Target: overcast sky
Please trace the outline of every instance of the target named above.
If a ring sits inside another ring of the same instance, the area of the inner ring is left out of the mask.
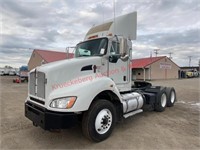
[[[74,46],[79,42],[83,40],[86,32],[93,26],[101,23],[108,19],[113,19],[113,0],[1,0],[0,13],[1,32],[0,47],[0,66],[10,65],[18,67],[27,64],[33,49],[45,49],[50,50],[65,51],[65,48],[69,46]],[[129,13],[136,10],[138,14],[138,21],[137,40],[133,42],[133,58],[149,57],[151,53],[155,57],[154,49],[160,49],[158,56],[164,55],[169,56],[170,51],[172,53],[173,61],[180,66],[189,66],[189,56],[191,56],[191,66],[197,66],[200,58],[200,0],[115,0],[116,16]]]

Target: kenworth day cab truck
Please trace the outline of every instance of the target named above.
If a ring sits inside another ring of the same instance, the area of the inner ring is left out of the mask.
[[[25,102],[25,116],[31,120],[35,126],[39,126],[46,130],[63,129],[70,127],[77,123],[82,123],[82,130],[84,135],[92,141],[99,142],[104,140],[109,137],[113,130],[116,122],[142,112],[147,109],[154,110],[159,112],[164,111],[166,106],[173,106],[176,99],[176,93],[173,87],[152,86],[151,83],[139,81],[132,84],[131,75],[132,44],[131,40],[136,40],[136,31],[137,13],[134,12],[129,14],[115,18],[114,21],[109,21],[100,25],[92,27],[87,33],[83,42],[77,44],[75,51],[75,58],[55,62],[43,65],[32,70],[29,75],[29,88],[28,96]]]

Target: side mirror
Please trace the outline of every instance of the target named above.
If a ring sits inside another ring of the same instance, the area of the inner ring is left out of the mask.
[[[126,61],[130,58],[129,57],[128,55],[123,56],[119,54],[114,54],[116,55],[110,55],[109,58],[109,62],[113,63],[117,63],[118,59],[120,59],[125,62]]]
[[[128,47],[127,43],[127,39],[125,38],[121,38],[120,41],[120,53],[123,57],[124,56],[127,54]]]
[[[114,55],[110,55],[109,58],[109,62],[114,63],[116,63],[121,56],[120,54],[116,54]]]

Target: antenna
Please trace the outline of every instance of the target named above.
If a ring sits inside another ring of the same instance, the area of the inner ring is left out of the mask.
[[[103,10],[103,24],[105,20],[105,14]],[[103,1],[102,2],[102,7],[103,7],[105,2],[107,1],[105,0]]]
[[[115,34],[116,29],[115,18],[116,18],[115,14],[116,16],[115,11],[116,11],[115,8],[115,0],[113,0],[113,12],[114,10],[113,14],[114,16],[112,17],[114,17],[113,21],[114,19],[114,36]]]
[[[104,22],[105,18],[105,14],[103,10],[103,24]],[[102,7],[103,5],[104,1],[103,3],[102,1]]]

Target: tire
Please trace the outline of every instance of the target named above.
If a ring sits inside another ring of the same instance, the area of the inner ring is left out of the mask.
[[[112,132],[114,128],[116,120],[116,111],[114,105],[109,101],[101,99],[96,101],[92,104],[87,112],[83,114],[82,127],[83,135],[85,136],[92,141],[96,142],[100,142],[108,138]]]
[[[167,104],[167,96],[165,88],[163,89],[159,92],[158,92],[156,101],[155,106],[155,111],[159,112],[163,112],[164,111]]]
[[[172,87],[167,87],[166,91],[167,97],[167,107],[172,107],[174,104],[176,100],[176,93],[174,88]]]

